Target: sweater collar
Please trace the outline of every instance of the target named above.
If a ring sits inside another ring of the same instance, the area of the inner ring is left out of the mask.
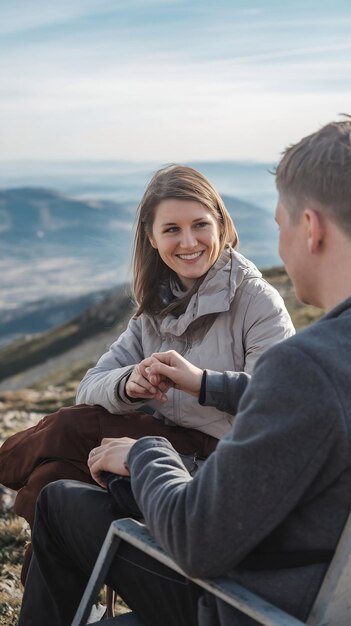
[[[326,319],[330,319],[335,318],[339,316],[345,312],[351,309],[351,296],[350,296],[344,300],[337,305],[322,317],[320,318],[319,322],[321,322]]]

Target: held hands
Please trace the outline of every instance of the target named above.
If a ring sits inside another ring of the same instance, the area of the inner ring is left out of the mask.
[[[144,360],[134,368],[126,384],[126,393],[132,398],[150,398],[164,401],[168,399],[166,393],[170,387],[174,387],[192,395],[198,396],[200,391],[203,373],[201,369],[193,365],[174,350],[161,353],[155,353],[150,357]],[[126,461],[129,452],[136,440],[126,437],[117,439],[113,438],[104,438],[99,446],[91,451],[88,458],[88,465],[92,477],[101,487],[107,487],[101,477],[101,472],[110,472],[129,477],[129,472]]]
[[[126,465],[126,460],[129,452],[136,440],[126,437],[116,439],[114,438],[106,438],[102,439],[101,445],[90,452],[88,459],[88,466],[92,477],[101,487],[107,487],[101,478],[101,472],[105,471],[125,476],[130,476],[129,471]]]
[[[135,366],[128,379],[125,386],[125,392],[129,398],[153,399],[164,402],[168,399],[166,393],[171,385],[163,380],[161,376],[155,375],[154,374],[152,382],[148,378],[147,370],[156,359],[152,356],[145,359]]]
[[[174,349],[166,352],[156,353],[145,359],[135,366],[125,386],[126,394],[131,398],[154,399],[164,402],[167,400],[167,392],[170,387],[174,387],[192,395],[198,396],[200,391],[203,370],[193,365],[178,353]]]
[[[146,376],[151,384],[156,385],[158,381],[162,381],[170,387],[174,387],[192,395],[198,396],[200,392],[203,370],[193,365],[178,353],[173,350],[161,353],[155,353],[151,356],[152,362],[145,369]]]

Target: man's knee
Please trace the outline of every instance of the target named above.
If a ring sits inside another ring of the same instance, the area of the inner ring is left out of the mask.
[[[88,485],[81,481],[64,479],[60,479],[52,482],[42,488],[37,501],[39,508],[43,506],[57,513],[58,515],[68,513],[68,515],[72,514],[77,516],[81,508],[80,504],[84,503],[88,498],[88,502],[93,501],[95,494],[103,494],[104,497],[108,496],[107,492],[96,485]]]
[[[49,483],[44,486],[43,487],[40,492],[37,501],[38,506],[42,507],[44,506],[46,507],[52,503],[60,502],[66,498],[67,488],[67,483],[75,482],[62,479],[60,479]]]

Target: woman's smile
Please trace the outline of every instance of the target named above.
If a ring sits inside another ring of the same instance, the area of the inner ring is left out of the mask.
[[[175,256],[177,256],[181,259],[185,261],[194,261],[198,259],[204,252],[202,249],[201,251],[187,254],[179,254]]]

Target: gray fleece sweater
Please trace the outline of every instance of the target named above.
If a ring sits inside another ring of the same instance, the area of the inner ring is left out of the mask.
[[[238,413],[231,432],[225,436],[194,478],[190,477],[176,452],[165,439],[145,437],[134,445],[128,457],[134,495],[155,538],[186,572],[195,577],[228,576],[302,619],[306,618],[349,512],[351,503],[351,393],[350,376],[351,354],[351,298],[349,298],[311,327],[266,352],[258,361],[251,380],[244,374],[207,372],[206,404],[234,413],[240,396]],[[247,626],[256,623],[220,601],[204,595],[199,604],[199,624]]]

